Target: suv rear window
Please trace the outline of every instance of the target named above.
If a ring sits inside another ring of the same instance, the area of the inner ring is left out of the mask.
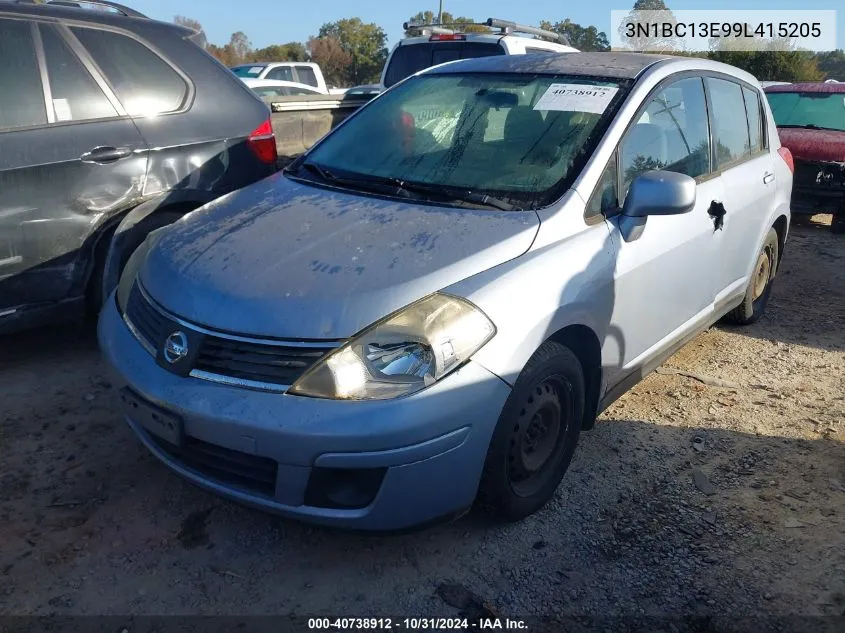
[[[96,29],[75,27],[71,30],[87,49],[108,80],[129,115],[134,116],[143,116],[176,111],[183,105],[188,89],[184,80],[172,67],[140,42],[125,35]]]
[[[46,124],[47,120],[44,96],[33,41],[30,23],[18,20],[0,20],[0,84],[3,88],[0,92],[0,130],[19,128]]]
[[[845,93],[809,93],[787,92],[766,93],[777,127],[814,127],[833,130],[845,131]]]
[[[505,55],[505,49],[497,43],[483,42],[472,42],[448,41],[444,42],[433,42],[407,45],[397,47],[391,56],[385,75],[384,85],[388,87],[412,75],[417,72],[438,64],[456,60],[499,55]]]

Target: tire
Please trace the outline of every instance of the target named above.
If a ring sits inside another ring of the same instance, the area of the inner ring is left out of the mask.
[[[742,303],[736,308],[725,315],[725,320],[730,323],[741,325],[749,325],[757,321],[764,313],[770,296],[773,282],[779,261],[778,235],[774,228],[770,228],[758,256]]]
[[[499,418],[486,457],[479,489],[479,503],[496,519],[508,522],[521,520],[539,510],[552,498],[572,459],[581,429],[586,400],[583,367],[573,352],[560,344],[548,340],[532,356],[520,374]]]

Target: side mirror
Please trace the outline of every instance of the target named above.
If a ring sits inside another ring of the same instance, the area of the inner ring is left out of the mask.
[[[696,200],[696,183],[694,179],[687,175],[674,172],[662,171],[651,171],[643,174],[634,179],[629,188],[622,211],[622,215],[633,218],[644,218],[650,215],[675,215],[690,212],[694,207]]]

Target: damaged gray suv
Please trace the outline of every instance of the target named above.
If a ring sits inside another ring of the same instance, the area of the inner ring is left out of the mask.
[[[744,325],[759,318],[766,306],[787,236],[792,175],[758,82],[738,69],[706,60],[612,53],[485,57],[421,71],[372,100],[283,172],[219,199],[150,235],[128,262],[118,288],[100,316],[99,339],[121,389],[122,415],[147,448],[179,475],[230,499],[302,520],[365,530],[398,530],[459,516],[478,500],[497,517],[515,521],[540,509],[553,496],[573,456],[579,434],[593,426],[598,413],[697,333],[723,317]]]

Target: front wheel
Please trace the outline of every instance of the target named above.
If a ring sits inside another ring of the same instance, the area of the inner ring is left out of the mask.
[[[552,498],[570,463],[578,440],[585,408],[585,386],[583,369],[576,355],[565,346],[547,340],[533,355],[519,376],[499,418],[486,458],[479,491],[479,501],[496,518],[507,521],[517,521],[537,511]]]
[[[770,228],[763,245],[758,254],[752,274],[742,303],[736,308],[724,316],[726,321],[740,325],[748,325],[757,321],[764,314],[771,292],[772,284],[779,261],[779,250],[777,233],[774,228]]]

